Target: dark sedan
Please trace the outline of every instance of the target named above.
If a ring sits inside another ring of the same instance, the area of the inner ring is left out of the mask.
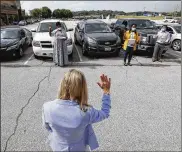
[[[11,56],[19,58],[23,56],[25,50],[31,45],[32,41],[32,35],[30,31],[26,29],[23,29],[19,27],[7,27],[5,28],[1,28],[1,42],[0,55],[1,59],[2,57]]]
[[[75,40],[75,44],[79,44],[82,45],[82,51],[83,55],[90,55],[88,54],[97,55],[113,55],[118,56],[121,48],[121,41],[119,37],[113,32],[107,24],[101,21],[97,20],[85,20],[87,21],[83,21],[77,24],[74,35]]]

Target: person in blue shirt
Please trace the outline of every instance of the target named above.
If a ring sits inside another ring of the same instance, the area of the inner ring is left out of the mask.
[[[111,83],[111,79],[104,74],[100,76],[101,81],[97,83],[99,87],[103,90],[102,99],[102,106],[100,110],[95,109],[95,108],[88,104],[88,95],[86,79],[83,73],[77,70],[73,69],[66,73],[60,85],[60,88],[58,92],[58,97],[56,100],[47,102],[43,104],[42,113],[42,118],[44,127],[48,130],[49,134],[48,140],[50,145],[53,151],[82,151],[93,150],[98,148],[99,146],[96,136],[93,129],[92,124],[102,121],[109,117],[111,107],[110,90]]]

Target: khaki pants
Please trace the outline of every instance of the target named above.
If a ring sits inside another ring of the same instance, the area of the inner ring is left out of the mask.
[[[162,44],[156,43],[155,47],[154,48],[153,57],[151,57],[155,60],[158,60],[158,62],[161,58],[162,52],[163,54],[164,49],[166,49],[166,46]]]

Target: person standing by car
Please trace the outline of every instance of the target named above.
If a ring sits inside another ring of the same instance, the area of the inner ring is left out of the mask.
[[[161,57],[162,54],[165,48],[170,45],[171,35],[167,30],[167,25],[163,25],[161,29],[158,33],[157,35],[157,39],[154,49],[152,60],[153,62],[157,61],[162,62]]]
[[[137,43],[139,43],[139,35],[137,31],[136,30],[136,24],[132,24],[130,28],[130,30],[126,31],[124,35],[124,47],[123,45],[124,53],[124,65],[127,66],[127,65],[131,66],[131,62],[130,64],[132,58],[133,52],[134,51],[136,50]],[[128,59],[128,63],[126,63],[127,57]]]
[[[61,24],[62,23],[58,22],[56,24],[56,28],[53,32],[51,27],[49,27],[49,34],[50,36],[54,36],[54,40],[53,45],[54,43],[53,54],[53,61],[55,64],[56,65],[61,66],[68,65],[68,60],[67,45],[66,46],[67,35],[65,31],[61,28]]]

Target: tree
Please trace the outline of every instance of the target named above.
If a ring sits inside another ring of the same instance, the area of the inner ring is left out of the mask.
[[[30,15],[35,18],[36,18],[40,17],[42,13],[41,9],[37,8],[34,9],[30,11]]]
[[[58,18],[72,18],[73,16],[72,12],[70,10],[62,9],[57,9],[53,11],[52,16]]]
[[[42,13],[42,18],[50,18],[52,14],[52,11],[47,7],[42,7],[41,11]]]
[[[55,9],[52,14],[53,17],[58,18],[60,17],[60,9]]]

